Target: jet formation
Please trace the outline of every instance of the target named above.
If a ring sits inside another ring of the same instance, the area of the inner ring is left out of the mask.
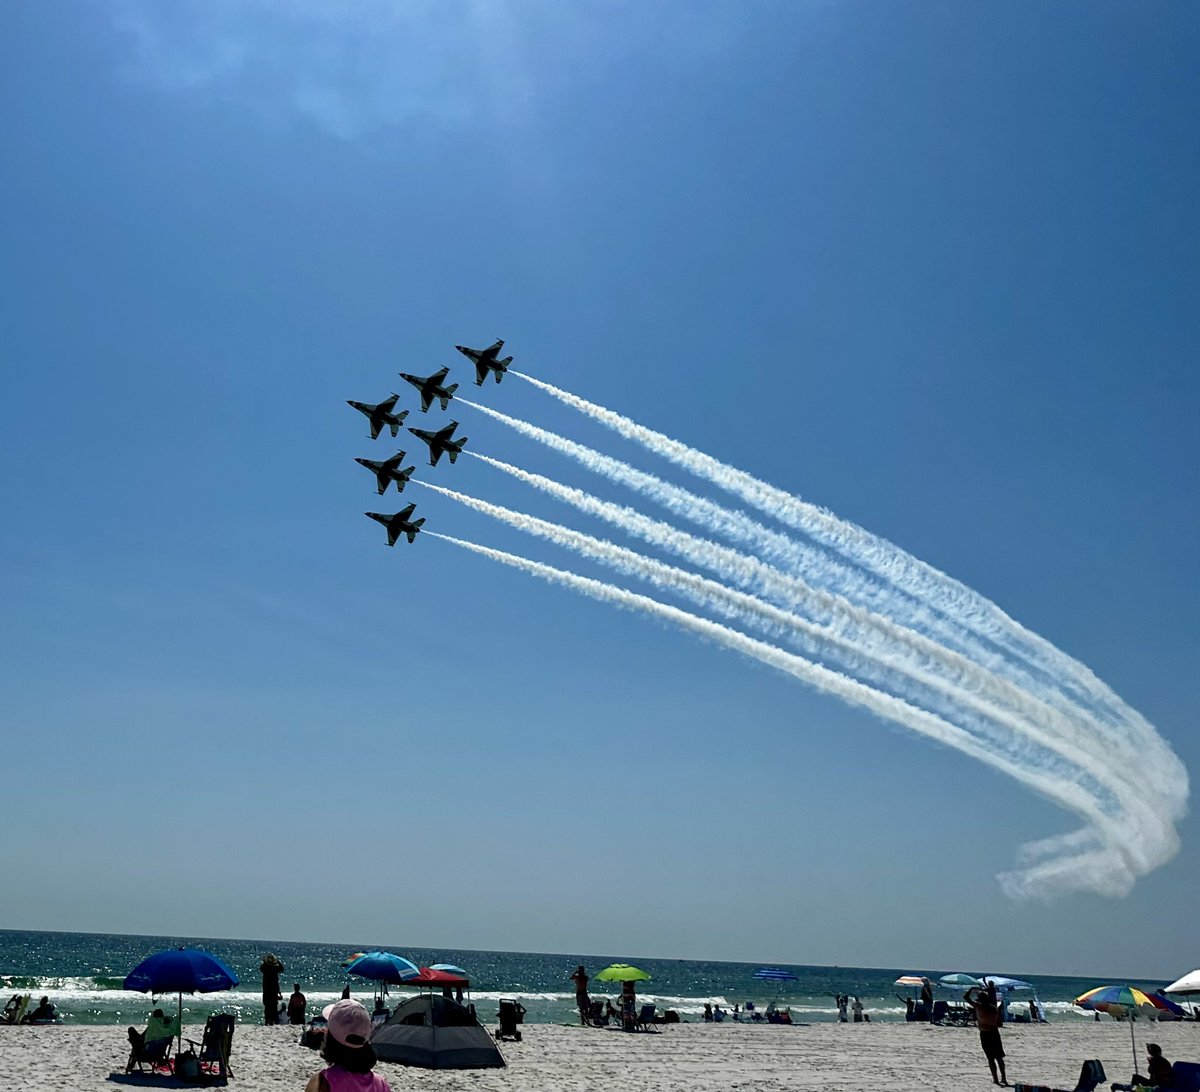
[[[394,392],[387,399],[375,405],[347,399],[348,404],[365,415],[369,420],[371,440],[376,440],[384,427],[390,428],[391,437],[397,437],[399,429],[409,414],[408,410],[394,412],[399,395]],[[419,391],[422,412],[427,413],[436,399],[445,412],[459,384],[445,384],[450,368],[445,367],[426,377],[400,372],[400,376]],[[387,459],[379,461],[356,457],[355,461],[375,474],[378,495],[384,495],[393,482],[398,493],[403,491],[414,470],[415,466],[401,467],[407,453],[401,450]],[[409,431],[429,446],[429,465],[436,466],[442,454],[448,454],[453,465],[467,441],[466,437],[454,438],[458,422],[452,421],[441,429],[427,430],[409,427]],[[457,345],[456,349],[471,360],[476,369],[476,386],[482,386],[490,371],[499,384],[513,359],[511,355],[500,360],[499,353],[504,345],[504,340],[499,340],[484,350]],[[425,518],[411,519],[416,504],[409,504],[400,511],[390,514],[367,512],[366,516],[386,526],[389,546],[393,546],[403,534],[411,544],[425,522]]]

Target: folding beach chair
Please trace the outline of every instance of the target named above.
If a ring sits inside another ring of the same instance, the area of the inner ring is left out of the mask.
[[[130,1074],[136,1066],[139,1072],[145,1072],[143,1064],[150,1064],[152,1072],[172,1072],[170,1053],[173,1038],[163,1038],[154,1040],[149,1043],[145,1041],[144,1033],[131,1025],[127,1030],[131,1048],[125,1071]]]
[[[200,1044],[188,1039],[189,1044],[194,1050],[198,1047],[197,1058],[201,1072],[226,1078],[232,1075],[232,1069],[229,1064],[235,1020],[233,1014],[213,1013],[207,1020]]]
[[[1084,1062],[1081,1069],[1079,1080],[1075,1088],[1071,1090],[1060,1090],[1054,1089],[1049,1086],[1017,1083],[1013,1085],[1013,1092],[1094,1092],[1106,1079],[1105,1072],[1100,1061],[1093,1059]]]
[[[655,1024],[655,1018],[656,1004],[643,1004],[636,1019],[636,1025],[638,1029],[656,1032],[660,1031]]]
[[[1174,1081],[1174,1088],[1179,1092],[1200,1092],[1200,1063],[1181,1061],[1176,1061],[1172,1066]]]

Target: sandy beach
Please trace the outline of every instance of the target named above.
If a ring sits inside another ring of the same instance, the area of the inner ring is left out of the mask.
[[[394,1092],[411,1087],[490,1092],[604,1089],[608,1092],[719,1092],[734,1089],[794,1092],[910,1092],[915,1089],[946,1091],[993,1088],[974,1030],[911,1024],[819,1024],[795,1027],[692,1023],[667,1027],[660,1035],[547,1025],[527,1025],[522,1042],[502,1045],[509,1067],[495,1070],[433,1071],[379,1063]],[[0,1087],[25,1092],[109,1092],[128,1085],[108,1081],[109,1073],[122,1071],[128,1053],[124,1028],[91,1026],[0,1027]],[[1102,1060],[1109,1080],[1128,1080],[1132,1060],[1129,1027],[1106,1019],[1102,1022],[1014,1025],[1004,1030],[1010,1081],[1037,1082],[1073,1089],[1083,1059],[1095,1057]],[[244,1092],[298,1091],[321,1064],[317,1054],[297,1044],[297,1028],[239,1025],[235,1033],[230,1086]],[[1141,1058],[1147,1041],[1159,1042],[1169,1059],[1200,1060],[1200,1023],[1137,1024],[1136,1037]]]

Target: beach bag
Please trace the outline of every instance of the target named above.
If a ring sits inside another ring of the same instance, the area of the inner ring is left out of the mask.
[[[175,1076],[184,1082],[193,1081],[199,1084],[200,1074],[200,1064],[197,1056],[192,1050],[177,1055],[175,1066]]]

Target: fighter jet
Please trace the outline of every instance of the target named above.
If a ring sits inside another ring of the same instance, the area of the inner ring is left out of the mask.
[[[417,388],[421,394],[421,411],[426,413],[435,397],[439,400],[443,410],[448,409],[448,403],[457,389],[459,384],[453,384],[448,387],[442,386],[449,370],[447,366],[427,378],[405,373],[399,373],[401,377]]]
[[[440,457],[443,452],[448,453],[451,463],[455,462],[458,455],[467,441],[466,437],[456,440],[451,438],[454,431],[458,425],[458,421],[452,421],[449,425],[435,432],[409,427],[409,431],[427,443],[430,449],[430,466],[436,466]]]
[[[489,371],[494,372],[496,384],[500,383],[503,375],[514,358],[511,355],[502,359],[497,359],[498,355],[504,344],[504,340],[498,340],[488,348],[479,350],[460,345],[454,346],[458,351],[473,361],[477,374],[476,385],[481,386],[486,378]]]
[[[408,415],[409,411],[405,410],[398,414],[392,412],[399,395],[393,392],[389,398],[376,405],[365,404],[354,400],[347,400],[347,403],[368,417],[370,424],[370,439],[376,439],[381,429],[385,425],[389,426],[393,437],[397,436],[399,427]]]
[[[416,466],[400,469],[400,464],[407,452],[401,450],[387,460],[377,461],[356,457],[355,461],[373,472],[377,480],[377,492],[381,495],[385,493],[390,482],[396,482],[396,492],[402,492]]]
[[[390,515],[372,512],[363,513],[368,517],[384,525],[387,530],[388,546],[394,546],[397,539],[401,534],[406,534],[410,544],[415,541],[416,536],[426,519],[422,518],[413,521],[409,518],[413,512],[416,504],[410,504],[402,510]]]

